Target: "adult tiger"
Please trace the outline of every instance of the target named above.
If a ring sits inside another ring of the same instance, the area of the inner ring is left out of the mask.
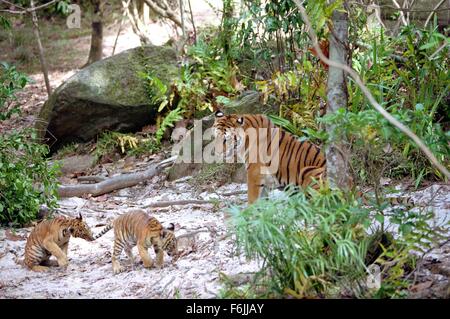
[[[270,181],[270,177],[275,177],[279,184],[286,186],[290,184],[296,185],[304,188],[308,186],[318,188],[326,172],[326,160],[325,155],[319,147],[308,141],[301,141],[289,133],[275,126],[266,115],[258,114],[226,115],[220,110],[215,113],[214,134],[216,143],[215,150],[218,155],[224,155],[227,160],[234,159],[235,154],[247,165],[248,203],[250,204],[257,200],[261,193],[262,188]]]

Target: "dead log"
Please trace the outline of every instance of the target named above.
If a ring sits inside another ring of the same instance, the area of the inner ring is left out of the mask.
[[[112,177],[98,183],[90,184],[66,185],[61,185],[57,190],[59,197],[79,197],[88,195],[97,196],[105,194],[113,191],[119,189],[130,187],[147,180],[161,172],[165,168],[174,163],[175,158],[173,157],[156,164],[145,171],[120,175]]]
[[[95,183],[101,182],[106,180],[107,178],[103,176],[99,176],[98,175],[94,176],[81,176],[77,177],[77,180],[80,182],[97,182]]]
[[[190,200],[188,198],[188,200],[168,201],[162,201],[148,204],[142,208],[148,208],[165,207],[177,205],[188,205],[192,204],[197,205],[209,204],[213,204],[218,201],[210,200],[198,200],[194,199]]]

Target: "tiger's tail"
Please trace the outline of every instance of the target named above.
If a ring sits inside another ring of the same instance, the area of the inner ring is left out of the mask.
[[[105,234],[114,227],[113,223],[108,224],[99,234],[98,234],[94,236],[94,240],[98,239],[99,238]]]

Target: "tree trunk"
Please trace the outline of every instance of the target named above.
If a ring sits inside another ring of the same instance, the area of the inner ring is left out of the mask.
[[[94,62],[98,61],[102,59],[103,47],[103,20],[102,22],[103,16],[103,9],[101,0],[91,0],[92,4],[94,8],[94,12],[92,23],[92,28],[91,45],[88,60],[85,66],[89,65]]]
[[[348,189],[351,185],[351,179],[349,169],[347,144],[343,136],[335,136],[333,132],[334,126],[328,126],[327,131],[334,137],[332,143],[326,150],[327,170],[327,174],[330,186],[344,189]],[[329,38],[329,56],[330,60],[344,64],[348,64],[348,13],[335,10],[332,15],[332,26]],[[327,87],[327,114],[335,113],[340,108],[347,108],[348,98],[346,75],[342,69],[330,66],[329,69]]]

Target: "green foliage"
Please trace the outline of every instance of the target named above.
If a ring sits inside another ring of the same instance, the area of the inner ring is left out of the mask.
[[[55,13],[65,16],[69,14],[69,9],[68,7],[71,1],[69,0],[61,0],[56,2],[56,4],[53,4],[44,8],[40,10],[41,14],[44,13],[44,14],[49,16]],[[28,0],[18,0],[16,1],[12,1],[16,4],[20,6],[25,8],[29,8],[30,6],[30,1]],[[47,1],[42,0],[38,0],[34,2],[34,6],[37,7],[45,4],[49,2]]]
[[[401,33],[395,38],[387,37],[383,32],[373,35],[365,49],[360,49],[353,54],[353,65],[367,83],[379,103],[402,122],[407,125],[428,145],[439,160],[443,163],[447,163],[450,154],[449,141],[449,136],[444,133],[445,127],[450,124],[448,98],[450,90],[449,63],[449,46],[444,44],[450,41],[438,31],[436,26],[425,30],[411,25],[402,29]],[[398,169],[394,170],[390,176],[412,175],[418,186],[423,179],[433,177],[443,178],[440,172],[433,168],[427,159],[411,140],[393,128],[377,116],[373,114],[365,113],[358,117],[377,117],[373,126],[368,122],[366,128],[371,127],[384,139],[384,145],[388,142],[403,158]],[[349,88],[350,104],[349,108],[351,112],[359,113],[368,111],[371,107],[358,87],[352,83]],[[366,39],[363,33],[360,39]]]
[[[14,226],[20,226],[33,220],[37,215],[40,205],[45,204],[50,208],[56,206],[56,192],[57,182],[56,177],[57,167],[49,165],[45,158],[48,153],[48,147],[36,141],[36,133],[32,130],[25,130],[21,132],[14,132],[0,136],[0,224],[10,224]],[[25,87],[29,80],[24,74],[17,71],[15,67],[5,63],[0,63],[0,121],[8,120],[14,113],[20,113],[20,109],[16,102],[16,93]]]
[[[188,57],[191,62],[188,62],[181,67],[180,74],[180,78],[175,80],[170,88],[165,84],[150,70],[146,70],[138,75],[146,82],[148,95],[151,103],[157,105],[159,114],[157,122],[158,126],[156,134],[156,143],[160,143],[167,128],[173,127],[174,123],[180,120],[184,117],[188,118],[199,117],[203,116],[205,112],[209,112],[213,110],[213,104],[222,102],[232,96],[236,91],[234,86],[237,84],[236,76],[238,72],[237,67],[229,64],[227,58],[220,49],[218,40],[213,38],[208,38],[206,32],[201,34],[196,44],[188,49]]]
[[[449,223],[436,226],[434,212],[414,209],[408,210],[401,206],[391,207],[383,200],[378,203],[362,204],[361,198],[338,190],[323,187],[320,191],[309,190],[296,192],[288,191],[287,196],[279,198],[263,198],[247,208],[231,207],[231,225],[236,234],[238,249],[243,251],[247,257],[262,259],[264,265],[260,279],[249,285],[234,289],[224,280],[226,286],[222,295],[231,298],[250,296],[281,296],[290,295],[297,298],[324,297],[400,298],[405,297],[411,278],[410,274],[415,269],[417,257],[432,248],[436,243],[446,241],[449,229]],[[366,287],[367,266],[377,264],[381,271],[381,288],[376,290]],[[386,224],[391,229],[387,233]],[[259,292],[255,291],[256,284]]]
[[[10,65],[2,61],[0,64],[0,121],[5,120],[11,117],[15,113],[19,113],[19,106],[15,103],[17,99],[16,97],[16,93],[24,88],[27,83],[29,82],[29,78],[24,74],[16,70],[15,66]]]
[[[139,73],[139,76],[146,81],[147,87],[147,93],[152,104],[159,104],[158,112],[161,112],[169,103],[169,99],[167,95],[168,89],[166,85],[156,76],[152,72],[148,70],[149,71]],[[171,99],[174,98],[172,94]]]
[[[213,106],[216,101],[217,96],[231,97],[235,95],[238,82],[237,77],[239,73],[239,68],[230,62],[229,57],[224,51],[218,39],[205,31],[199,37],[196,44],[188,49],[188,62],[182,66],[180,80],[176,82],[177,91],[180,97],[179,106],[186,110],[186,116],[193,117],[197,111],[200,115],[207,111],[213,111]],[[211,30],[209,32],[217,32]]]
[[[335,114],[327,115],[319,121],[325,124],[332,125],[334,129],[330,132],[322,134],[327,143],[334,140],[338,137],[344,136],[351,145],[352,161],[352,168],[357,179],[361,183],[368,183],[375,187],[379,184],[379,179],[384,176],[399,177],[410,173],[416,180],[416,186],[420,183],[421,179],[431,173],[439,174],[430,166],[428,160],[417,150],[411,153],[411,149],[416,147],[410,139],[394,128],[377,112],[371,109],[353,112],[340,109]],[[440,161],[445,163],[450,154],[450,147],[447,142],[448,138],[443,131],[440,125],[430,120],[429,114],[425,114],[421,108],[413,110],[399,108],[391,111],[391,114],[412,128],[427,144]],[[420,130],[421,126],[427,130]]]
[[[35,131],[14,132],[8,135],[0,136],[0,223],[16,226],[23,225],[35,219],[39,210],[40,205],[44,204],[51,208],[56,207],[56,192],[57,184],[56,175],[58,170],[58,166],[52,166],[46,161],[45,157],[49,151],[47,146],[36,142]]]
[[[298,48],[311,47],[306,32],[302,32],[303,21],[295,3],[291,0],[260,1],[246,0],[242,2],[243,8],[239,17],[234,21],[236,33],[236,41],[241,52],[250,51],[255,54],[250,58],[255,62],[255,66],[264,62],[272,73],[289,68],[293,67],[295,59],[298,58],[297,53]],[[327,22],[329,22],[334,9],[338,9],[342,7],[342,1],[335,1],[331,6],[326,0],[316,0],[314,1],[306,1],[305,5],[308,14],[311,18],[315,31],[318,33],[319,39],[326,38],[328,34]],[[274,55],[278,60],[275,64],[273,60]]]
[[[261,199],[251,206],[242,210],[236,206],[231,209],[232,217],[232,225],[236,232],[238,244],[248,257],[258,257],[262,259],[272,277],[272,289],[281,294],[288,294],[298,298],[334,294],[339,283],[344,281],[354,284],[365,276],[365,266],[364,262],[368,243],[364,235],[364,225],[367,225],[369,210],[362,207],[355,199],[348,198],[339,190],[322,189],[320,193],[311,190],[306,193],[301,192],[290,194],[288,198],[272,199],[274,200]]]
[[[0,27],[6,30],[12,29],[11,28],[11,23],[6,17],[2,16],[0,16]]]
[[[324,100],[325,96],[325,81],[321,80],[324,75],[323,70],[318,69],[314,69],[310,61],[305,58],[302,62],[297,64],[295,69],[281,73],[277,71],[273,74],[271,79],[258,81],[255,82],[257,89],[263,94],[263,103],[267,103],[269,96],[280,107],[278,121],[282,118],[289,121],[290,127],[286,123],[285,127],[292,133],[298,135],[302,135],[302,129],[310,128],[315,129],[317,128],[316,118],[320,110],[320,102]],[[272,118],[277,121],[276,117]]]
[[[183,119],[182,115],[184,111],[180,108],[179,107],[175,109],[171,111],[170,111],[161,123],[155,135],[156,137],[156,143],[160,145],[163,136],[167,128],[172,127],[173,127],[176,122],[182,119]]]

